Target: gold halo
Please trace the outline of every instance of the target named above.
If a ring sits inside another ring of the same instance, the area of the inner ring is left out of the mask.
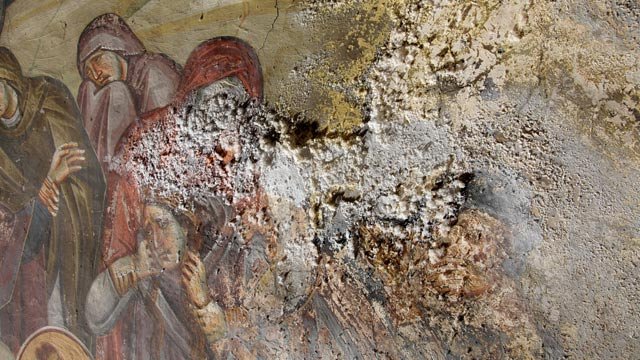
[[[21,347],[16,358],[18,360],[32,360],[49,359],[46,355],[51,355],[50,359],[70,360],[92,360],[92,357],[87,349],[79,339],[67,330],[56,327],[47,326],[42,328],[31,334]]]

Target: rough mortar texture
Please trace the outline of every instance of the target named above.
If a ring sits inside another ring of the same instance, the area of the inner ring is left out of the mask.
[[[167,126],[148,133],[138,154],[164,154],[134,164],[141,183],[154,186],[162,196],[190,197],[202,192],[216,194],[231,203],[260,192],[268,198],[268,218],[283,251],[283,271],[276,275],[288,300],[285,312],[295,312],[318,293],[340,320],[327,326],[370,340],[364,345],[327,347],[321,357],[458,358],[634,358],[640,355],[638,274],[640,235],[636,227],[639,214],[638,123],[640,119],[639,8],[634,2],[610,1],[383,1],[378,4],[335,0],[302,3],[289,20],[329,40],[325,49],[300,59],[282,82],[295,88],[261,106],[226,96],[198,98],[186,109],[177,109]],[[357,12],[352,30],[341,41],[327,27]]]
[[[457,357],[562,358],[631,358],[639,355],[638,238],[637,152],[640,91],[638,40],[640,8],[630,2],[594,1],[529,2],[525,1],[494,2],[405,1],[388,3],[388,36],[358,79],[335,79],[341,92],[363,113],[360,129],[343,134],[347,140],[315,140],[297,152],[308,154],[298,162],[309,177],[320,231],[334,245],[337,232],[344,236],[345,247],[354,246],[355,261],[364,267],[373,266],[384,284],[385,308],[402,323],[412,311],[442,343],[443,351]],[[494,265],[455,250],[460,232],[484,232],[482,250]],[[469,172],[474,179],[444,187],[465,191],[447,193],[434,202],[433,179],[443,166],[453,173],[449,179]],[[419,287],[409,275],[413,271],[424,271],[417,296],[403,296]],[[407,252],[431,265],[410,262],[409,269],[402,268]],[[334,2],[333,7],[357,8],[347,2]],[[440,294],[427,302],[425,293]],[[467,215],[482,225],[470,225]],[[341,201],[330,201],[337,191]],[[484,289],[485,281],[494,288]]]

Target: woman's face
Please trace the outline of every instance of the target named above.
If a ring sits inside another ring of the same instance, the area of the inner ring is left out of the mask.
[[[175,268],[179,265],[181,256],[184,252],[186,237],[185,232],[171,212],[162,207],[154,205],[146,205],[144,212],[144,227],[146,240],[149,242],[149,247],[153,257],[165,269],[171,269]]]
[[[115,52],[104,50],[98,50],[85,61],[84,69],[86,77],[99,86],[103,86],[111,82],[126,79],[126,61]]]

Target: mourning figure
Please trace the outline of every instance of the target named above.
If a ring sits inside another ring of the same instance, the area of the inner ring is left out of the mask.
[[[122,18],[115,14],[108,13],[97,17],[85,28],[79,39],[77,57],[78,70],[83,80],[78,91],[78,104],[84,120],[84,124],[100,161],[105,170],[120,138],[128,127],[141,115],[155,109],[168,105],[172,99],[180,81],[181,67],[164,54],[157,54],[146,51],[144,46]]]
[[[96,267],[100,246],[105,190],[104,178],[81,121],[81,117],[72,96],[62,83],[47,77],[30,78],[23,75],[19,63],[9,49],[0,48],[0,323],[2,340],[14,353],[29,334],[46,325],[55,325],[67,328],[90,348],[94,346],[94,337],[86,326],[84,303],[92,281],[97,273]]]
[[[115,148],[114,162],[107,173],[108,186],[107,195],[107,204],[102,247],[102,268],[107,269],[120,259],[137,253],[140,235],[144,227],[144,208],[149,199],[145,196],[146,190],[144,185],[136,181],[134,174],[141,167],[131,159],[137,156],[134,152],[144,145],[142,140],[148,132],[155,132],[167,138],[157,145],[153,152],[155,159],[161,159],[164,154],[176,152],[171,146],[177,145],[174,137],[176,122],[176,111],[182,112],[197,100],[199,90],[211,84],[218,91],[231,90],[239,96],[260,101],[262,97],[262,73],[256,53],[248,44],[236,38],[226,37],[218,37],[207,41],[198,46],[191,54],[186,64],[184,73],[177,91],[169,105],[143,114],[138,121],[131,124]],[[137,331],[131,313],[134,307],[129,307],[109,332],[99,338],[97,359],[124,359],[126,355],[136,351],[134,344],[130,342],[127,334]],[[207,163],[203,163],[202,168],[208,168]],[[104,328],[96,334],[104,334]]]
[[[212,352],[210,347],[226,333],[225,315],[220,307],[208,297],[206,289],[206,271],[199,255],[201,234],[210,224],[204,224],[193,212],[189,216],[184,213],[172,211],[173,206],[160,202],[151,202],[144,207],[144,237],[135,254],[120,258],[96,278],[87,299],[89,325],[97,335],[105,334],[113,328],[121,317],[126,313],[130,331],[125,336],[128,344],[136,344],[129,350],[129,355],[138,359],[202,359]],[[214,207],[224,216],[224,210],[219,202],[213,201],[202,206]]]

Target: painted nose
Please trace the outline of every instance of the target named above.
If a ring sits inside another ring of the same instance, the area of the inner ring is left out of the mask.
[[[89,75],[92,80],[97,81],[99,80],[101,73],[102,72],[91,67],[89,67]]]

